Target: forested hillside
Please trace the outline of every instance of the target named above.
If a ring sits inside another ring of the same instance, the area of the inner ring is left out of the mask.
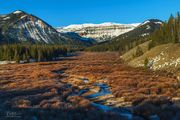
[[[180,14],[178,13],[175,17],[171,15],[168,21],[163,24],[160,28],[161,29],[156,30],[149,38],[150,41],[141,44],[122,55],[121,58],[125,61],[130,65],[136,67],[147,67],[154,70],[165,70],[173,73],[177,75],[175,76],[180,76],[180,69],[179,71],[180,63]]]
[[[172,14],[170,17],[168,21],[164,23],[160,29],[155,31],[151,37],[152,41],[149,46],[149,48],[151,48],[157,46],[161,44],[172,43],[179,43],[180,41],[180,15],[178,12],[176,17],[175,18]]]
[[[160,27],[163,23],[162,21],[155,19],[152,19],[148,20],[139,25],[138,27],[133,30],[119,36],[113,39],[112,41],[101,43],[97,45],[90,47],[85,50],[89,51],[119,51],[120,53],[124,53],[138,45],[147,41],[150,40],[149,36],[156,30],[160,28]]]
[[[94,41],[90,39],[85,39],[80,36],[76,35],[61,33],[60,33],[50,25],[41,19],[33,15],[20,10],[18,10],[8,14],[4,15],[0,15],[0,62],[9,61],[14,61],[19,63],[20,61],[29,62],[33,60],[34,61],[48,61],[53,60],[58,57],[66,55],[68,51],[69,52],[76,50],[82,50],[84,47],[92,45]]]
[[[22,45],[19,44],[15,45],[1,45],[0,48],[0,61],[5,61],[5,60],[18,62],[19,63],[20,61],[27,62],[36,61],[40,61],[55,60],[57,57],[64,56],[67,54],[67,47],[60,46],[56,45]]]

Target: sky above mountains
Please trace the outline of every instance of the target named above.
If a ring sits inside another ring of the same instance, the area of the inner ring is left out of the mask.
[[[147,19],[155,18],[163,20],[167,20],[170,15],[171,14],[175,14],[179,11],[180,13],[180,1],[178,0],[1,0],[0,3],[0,14],[6,14],[12,12],[16,10],[22,10],[39,17],[55,27],[71,25],[70,24],[94,23],[110,22],[125,23],[137,23],[142,22]]]

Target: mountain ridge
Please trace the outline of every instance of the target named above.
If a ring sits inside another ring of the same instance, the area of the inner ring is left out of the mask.
[[[74,24],[64,27],[59,27],[58,26],[57,31],[65,33],[72,32],[74,32],[78,34],[82,37],[90,38],[96,40],[97,42],[101,42],[108,41],[116,37],[121,34],[125,33],[131,30],[132,30],[140,24],[141,23],[128,24],[124,24],[109,22],[105,22],[107,23],[95,24],[90,23],[78,24]]]
[[[56,29],[46,22],[40,18],[31,14],[29,14],[25,12],[20,10],[16,10],[11,13],[6,15],[2,15],[0,18],[0,35],[1,39],[0,43],[2,44],[13,43],[20,43],[45,44],[60,44],[64,45],[75,44],[86,44],[83,40],[84,39],[80,38],[72,39],[72,37],[58,32]],[[92,43],[88,43],[88,41],[86,41],[88,45]]]
[[[94,46],[87,48],[87,51],[119,51],[120,53],[125,52],[134,47],[138,44],[140,44],[144,42],[149,40],[148,37],[150,35],[156,30],[160,28],[160,27],[163,23],[163,21],[156,19],[149,19],[143,22],[135,28],[134,29],[129,31],[114,38],[110,41],[107,41],[99,43]]]

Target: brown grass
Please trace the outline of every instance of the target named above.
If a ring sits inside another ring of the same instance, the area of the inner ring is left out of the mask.
[[[49,108],[60,109],[64,108],[71,109],[79,108],[80,107],[88,109],[93,109],[89,107],[90,101],[84,98],[76,96],[70,97],[70,94],[79,91],[80,85],[83,83],[79,81],[74,82],[72,79],[76,79],[79,77],[84,77],[89,79],[89,85],[100,81],[109,84],[110,87],[113,94],[116,98],[124,97],[124,102],[130,102],[134,105],[139,105],[143,102],[145,104],[147,100],[154,98],[164,97],[170,99],[174,97],[180,97],[179,90],[180,92],[180,83],[170,74],[166,72],[162,71],[155,71],[157,72],[141,69],[143,68],[133,68],[123,64],[119,57],[118,53],[105,52],[107,53],[82,53],[78,56],[76,56],[66,60],[54,62],[47,62],[39,63],[23,64],[1,65],[0,68],[0,92],[1,97],[0,102],[5,105],[15,106],[19,108]],[[67,83],[72,82],[73,86],[67,89]]]

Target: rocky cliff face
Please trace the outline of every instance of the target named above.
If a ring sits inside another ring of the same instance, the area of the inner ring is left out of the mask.
[[[138,24],[125,24],[109,23],[105,23],[101,24],[89,24],[75,25],[71,25],[66,27],[58,28],[56,29],[60,32],[64,32],[65,33],[70,32],[74,32],[78,34],[83,37],[95,39],[98,42],[102,42],[110,40],[118,36],[131,30],[132,30],[140,24],[136,23]]]

